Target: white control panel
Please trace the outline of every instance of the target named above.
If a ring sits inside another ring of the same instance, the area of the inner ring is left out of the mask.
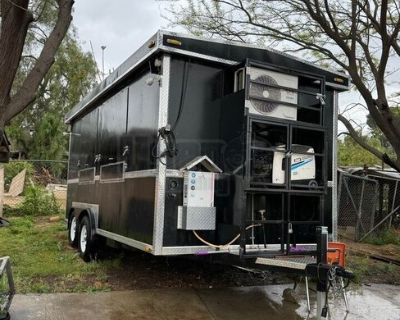
[[[214,207],[214,200],[215,174],[210,172],[186,171],[184,175],[183,205],[189,207]]]

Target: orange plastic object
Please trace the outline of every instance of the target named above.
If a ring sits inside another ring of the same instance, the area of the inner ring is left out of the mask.
[[[328,264],[334,265],[334,264],[338,265],[342,267],[345,267],[345,262],[346,246],[344,243],[338,242],[329,242],[328,245],[328,251],[327,256]]]

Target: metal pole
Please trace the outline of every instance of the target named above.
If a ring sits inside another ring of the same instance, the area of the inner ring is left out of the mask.
[[[360,229],[362,229],[362,231],[365,231],[362,225],[362,219],[361,221],[362,215],[362,211],[363,207],[362,206],[364,199],[365,184],[365,180],[362,181],[362,186],[359,204],[358,208],[356,213],[357,217],[356,229],[355,230],[356,234],[355,237],[357,241],[360,237]]]
[[[397,180],[395,184],[395,188],[392,198],[392,205],[391,209],[393,212],[395,204],[396,200],[397,193],[398,187],[398,182]],[[389,221],[389,226],[387,227],[391,228],[392,222],[392,216],[391,214]]]
[[[309,277],[305,276],[305,282],[306,292],[307,304],[307,308],[309,315],[311,311],[310,302],[309,287],[308,278]]]
[[[338,216],[339,212],[338,212],[340,204],[340,188],[341,180],[338,181],[339,176],[338,178],[338,160],[337,149],[338,151],[337,143],[337,139],[335,138],[332,141],[332,240],[337,242],[338,230]],[[338,92],[334,90],[333,97],[333,113],[334,117],[333,122],[333,138],[338,136],[338,110],[339,109],[338,102]]]
[[[400,209],[400,206],[397,206],[396,208],[387,215],[374,227],[363,236],[359,241],[361,241],[365,238],[375,230],[384,222],[396,212]]]
[[[324,226],[316,226],[317,250],[317,265],[326,264],[327,262],[328,237],[328,227]],[[320,273],[318,269],[317,296],[317,312],[316,319],[318,320],[322,319],[324,309],[327,303],[325,299],[326,299],[327,285],[326,277],[320,277]]]
[[[102,47],[101,45],[102,53],[102,75],[103,81],[105,77],[104,66],[104,52],[106,48],[106,47],[104,44]]]
[[[343,297],[345,304],[347,314],[348,313],[350,312],[347,298],[345,286],[344,288],[344,282],[342,277],[340,277],[340,280],[342,292]]]

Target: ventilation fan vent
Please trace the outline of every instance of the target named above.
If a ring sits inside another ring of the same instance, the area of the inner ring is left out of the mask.
[[[248,97],[246,101],[246,106],[251,114],[256,114],[271,117],[287,119],[293,120],[297,120],[297,107],[295,106],[298,102],[298,98],[296,90],[298,89],[298,77],[284,73],[280,73],[270,70],[252,67],[246,67],[246,81],[249,81],[248,92]]]
[[[262,113],[270,113],[280,105],[278,103],[274,102],[260,100],[256,99],[259,98],[263,99],[263,98],[277,101],[281,101],[281,90],[270,86],[277,86],[278,82],[272,77],[268,75],[263,75],[256,78],[255,82],[251,83],[250,88],[250,96],[253,98],[249,99],[256,110]]]

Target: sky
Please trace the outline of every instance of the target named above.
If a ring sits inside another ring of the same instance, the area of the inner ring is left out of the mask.
[[[107,74],[122,63],[126,59],[139,47],[145,42],[159,29],[165,29],[183,32],[172,25],[161,16],[166,14],[165,8],[169,6],[169,2],[161,0],[120,0],[116,1],[104,0],[77,0],[74,5],[73,22],[78,34],[82,46],[85,51],[93,51],[95,57],[98,64],[99,70],[102,70],[102,51],[101,47],[105,45],[104,54],[104,71]],[[360,101],[359,95],[355,92],[341,94],[339,98],[339,103],[342,109],[349,103]],[[351,118],[363,123],[365,116],[365,111],[359,109],[352,111]],[[343,131],[344,127],[340,124],[339,131]]]
[[[73,23],[77,30],[79,38],[85,51],[91,51],[90,41],[92,43],[94,54],[100,70],[102,67],[102,51],[101,46],[107,46],[104,50],[104,55],[105,73],[117,67],[156,32],[159,28],[167,28],[169,23],[161,17],[161,12],[160,8],[166,6],[165,2],[152,0],[119,0],[115,1],[105,0],[76,0],[74,6]]]

